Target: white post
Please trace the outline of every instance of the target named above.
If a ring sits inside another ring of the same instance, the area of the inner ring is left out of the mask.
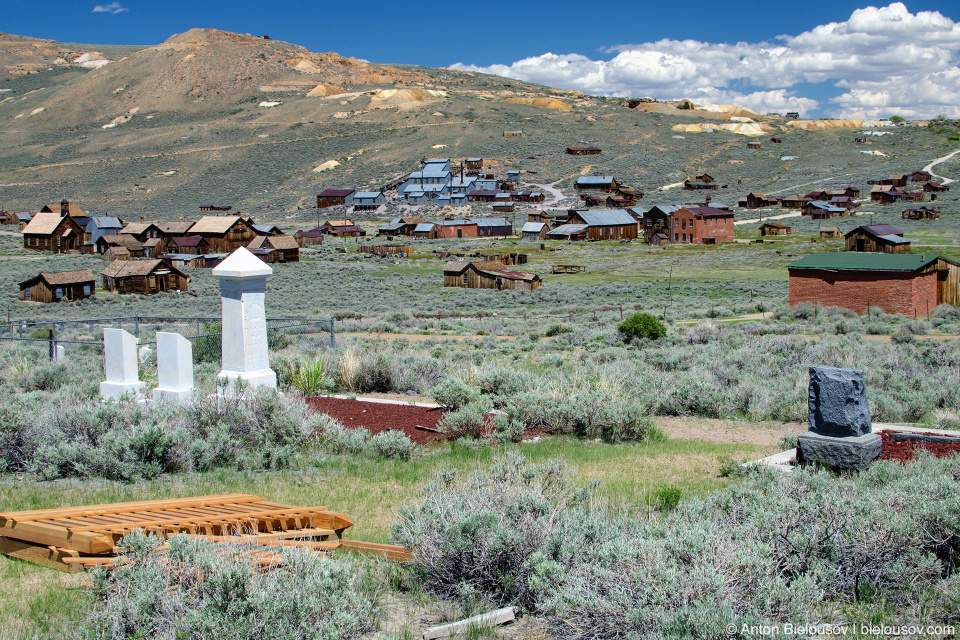
[[[143,395],[145,386],[138,378],[137,345],[136,337],[123,329],[104,328],[104,363],[106,380],[100,384],[100,393],[103,398],[110,399],[118,399],[124,394]]]
[[[251,387],[264,386],[277,388],[277,374],[269,368],[268,344],[265,311],[265,298],[266,278],[272,274],[272,269],[244,247],[240,247],[212,271],[213,276],[219,279],[222,303],[222,369],[218,377],[227,379],[226,391],[231,389],[238,378],[247,382]]]
[[[193,397],[194,383],[192,349],[192,345],[189,340],[178,334],[165,332],[157,332],[156,336],[157,344],[157,358],[159,386],[153,390],[153,397],[155,402],[167,402],[172,403],[188,401]]]

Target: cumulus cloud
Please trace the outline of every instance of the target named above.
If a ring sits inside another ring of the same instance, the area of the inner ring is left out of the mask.
[[[664,99],[686,97],[695,100],[725,100],[760,110],[811,112],[820,105],[814,99],[796,95],[796,84],[830,82],[845,92],[830,100],[827,115],[877,117],[898,113],[905,116],[926,117],[943,113],[960,118],[960,68],[960,24],[934,11],[910,12],[901,1],[886,6],[856,9],[845,22],[830,22],[795,36],[782,35],[769,42],[730,44],[668,39],[647,43],[610,46],[611,60],[594,60],[579,54],[560,55],[549,53],[505,65],[479,66],[456,63],[453,68],[483,72],[596,94],[637,97],[648,96]]]
[[[106,13],[117,14],[129,11],[129,9],[121,6],[119,2],[113,2],[106,5],[96,5],[92,11],[92,12],[97,13],[103,12]]]

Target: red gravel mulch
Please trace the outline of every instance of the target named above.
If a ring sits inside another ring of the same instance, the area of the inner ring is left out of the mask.
[[[916,451],[925,449],[938,458],[947,457],[953,454],[960,454],[960,438],[931,433],[910,433],[911,436],[927,436],[941,440],[951,440],[955,442],[928,442],[916,440],[906,440],[897,438],[896,435],[906,435],[907,432],[881,431],[882,447],[881,460],[898,460],[902,463],[912,460]]]
[[[446,439],[447,435],[415,428],[417,425],[435,430],[443,415],[443,409],[422,407],[410,405],[370,402],[320,396],[305,398],[307,405],[312,410],[330,415],[349,428],[363,427],[375,434],[392,429],[402,431],[416,444],[425,444],[436,441]]]

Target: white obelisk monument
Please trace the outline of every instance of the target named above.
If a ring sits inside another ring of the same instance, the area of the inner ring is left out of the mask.
[[[277,388],[277,374],[269,367],[268,344],[265,311],[265,298],[266,278],[272,274],[272,268],[266,264],[244,247],[239,247],[211,272],[219,280],[222,300],[222,369],[218,377],[227,379],[226,391],[231,390],[238,378],[247,382],[251,387],[264,386]]]

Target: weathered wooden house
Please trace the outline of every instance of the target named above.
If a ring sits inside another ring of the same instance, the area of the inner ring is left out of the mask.
[[[77,205],[68,201],[65,197],[59,204],[48,204],[43,206],[39,211],[41,213],[57,213],[63,215],[69,215],[75,218],[86,217],[87,214]]]
[[[464,163],[467,176],[477,176],[482,171],[483,165],[483,159],[479,157],[475,157],[471,158],[467,158]]]
[[[532,211],[528,213],[527,218],[528,222],[538,222],[550,224],[554,222],[554,217],[550,214],[544,211]]]
[[[546,234],[548,238],[578,240],[611,240],[634,239],[638,238],[638,224],[634,217],[627,211],[620,209],[607,209],[605,210],[570,210],[566,222]]]
[[[300,247],[322,245],[325,233],[324,235],[319,229],[313,229],[311,230],[298,230],[294,235],[294,237]]]
[[[919,207],[904,209],[901,215],[902,219],[921,220],[925,220],[936,219],[940,217],[940,213],[939,209],[934,208],[924,205]]]
[[[158,224],[141,220],[139,223],[128,223],[121,229],[120,234],[132,236],[142,243],[145,243],[148,239],[155,238],[161,238],[163,234]]]
[[[845,234],[845,250],[853,252],[901,253],[910,253],[911,242],[903,237],[903,231],[890,225],[879,224],[860,226],[850,231]]]
[[[839,228],[834,226],[825,226],[819,228],[819,234],[820,238],[833,239],[842,238],[843,234]]]
[[[758,150],[762,148],[762,143],[758,141],[751,141],[747,143],[746,148],[749,150]]]
[[[653,243],[654,236],[665,235],[669,244],[672,231],[672,215],[681,207],[672,205],[656,205],[647,210],[637,207],[627,210],[634,214],[635,218],[639,217],[638,223],[642,231],[644,239],[647,243]],[[657,239],[656,245],[665,244]]]
[[[158,253],[182,254],[195,255],[204,255],[211,252],[209,244],[203,236],[197,235],[189,235],[187,236],[177,236],[166,239]]]
[[[111,247],[122,247],[126,249],[130,257],[135,258],[141,258],[146,257],[146,248],[144,244],[131,235],[123,234],[118,234],[114,235],[101,236],[94,245],[95,252],[99,254],[106,254]]]
[[[581,176],[577,178],[574,186],[577,191],[589,191],[612,192],[618,189],[619,185],[614,176]]]
[[[803,204],[802,209],[802,215],[809,216],[813,219],[828,219],[834,217],[841,217],[849,215],[849,211],[845,208],[836,206],[824,201],[810,201]]]
[[[103,288],[116,293],[137,293],[145,295],[150,295],[168,291],[187,291],[189,278],[182,272],[165,261],[160,259],[148,260],[124,260],[113,262],[104,269],[101,274]]]
[[[181,237],[189,235],[189,231],[196,221],[182,220],[180,221],[166,222],[158,223],[162,238],[167,239],[175,237]]]
[[[871,189],[870,196],[870,200],[877,203],[885,205],[893,204],[906,197],[905,193],[895,188],[888,185],[876,185]]]
[[[503,213],[508,212],[512,213],[515,209],[515,202],[511,200],[498,200],[493,203],[492,208],[493,212]]]
[[[828,201],[831,196],[831,192],[827,190],[815,190],[807,193],[804,197],[809,201]]]
[[[686,206],[678,209],[672,216],[672,242],[676,243],[697,244],[714,244],[722,242],[734,242],[734,214],[730,211],[708,207],[696,207]]]
[[[207,243],[211,252],[220,253],[231,253],[239,247],[247,245],[258,235],[249,220],[239,215],[232,216],[205,216],[191,226],[189,230],[189,235],[201,235]]]
[[[634,206],[637,202],[633,199],[624,197],[620,195],[611,195],[606,198],[604,204],[609,208],[622,209]]]
[[[251,224],[257,234],[261,236],[271,236],[286,235],[278,225],[271,223],[267,223],[263,224]]]
[[[943,185],[937,182],[933,181],[927,181],[923,186],[923,191],[928,193],[932,192],[936,193],[949,191],[949,186]]]
[[[206,256],[202,255],[190,254],[165,253],[157,256],[157,258],[165,261],[176,268],[186,267],[199,268],[204,268],[206,265]]]
[[[292,237],[284,235],[277,235],[275,236],[258,236],[248,245],[248,249],[253,250],[263,250],[268,252],[268,259],[264,262],[273,263],[278,263],[299,262],[299,251],[300,247],[296,239]]]
[[[84,245],[85,229],[70,215],[62,215],[58,212],[38,212],[23,229],[23,240],[25,249],[54,253],[65,253],[73,251],[79,252]]]
[[[95,277],[89,269],[61,272],[41,272],[36,276],[20,284],[20,299],[46,303],[77,300],[95,295]]]
[[[802,303],[824,306],[839,306],[864,314],[869,307],[882,309],[886,313],[913,316],[926,316],[939,304],[960,305],[960,265],[934,254],[890,254],[843,252],[814,253],[788,265],[790,306]]]
[[[779,202],[776,198],[767,196],[761,193],[756,192],[752,192],[738,202],[738,206],[742,208],[755,209],[759,208],[776,206]]]
[[[505,237],[513,235],[513,225],[506,217],[480,217],[469,220],[477,224],[477,233],[478,237]]]
[[[388,225],[378,228],[377,236],[411,236],[415,227],[423,221],[420,217],[398,217],[392,219]]]
[[[930,172],[923,170],[915,171],[909,174],[909,180],[912,182],[927,182],[931,180],[933,176]]]
[[[761,225],[759,229],[761,236],[779,236],[796,234],[796,228],[776,222],[769,222]]]
[[[127,247],[120,245],[111,245],[103,252],[102,256],[103,260],[109,263],[119,260],[128,260],[132,259],[131,252]]]
[[[542,285],[542,281],[538,275],[509,270],[502,262],[496,261],[470,262],[466,261],[450,261],[443,268],[444,286],[504,290],[536,290]]]
[[[904,174],[893,174],[886,178],[876,181],[876,185],[883,185],[895,187],[905,187],[909,178]]]
[[[3,224],[12,225],[16,226],[22,231],[30,221],[36,212],[32,211],[4,211],[2,214],[2,220]]]
[[[602,153],[602,149],[595,147],[567,147],[566,154],[579,156],[588,155],[598,155]]]
[[[366,236],[366,231],[354,224],[354,222],[348,219],[341,220],[327,220],[317,229],[325,234],[336,237],[359,237]]]
[[[326,189],[317,195],[317,208],[325,208],[333,206],[344,205],[348,206],[353,204],[354,196],[356,192],[352,189]]]
[[[808,198],[794,194],[792,195],[786,196],[780,199],[780,204],[782,208],[789,209],[802,209],[802,207],[805,203],[810,201]]]
[[[415,227],[412,235],[417,238],[430,239],[435,239],[439,237],[440,232],[438,226],[431,222],[422,222]]]
[[[531,203],[539,203],[544,201],[544,196],[542,192],[537,192],[529,190],[525,190],[521,191],[512,191],[510,194],[510,198],[516,202]]]
[[[521,239],[527,241],[541,241],[545,239],[547,231],[549,230],[548,224],[543,222],[526,222],[521,230]]]

